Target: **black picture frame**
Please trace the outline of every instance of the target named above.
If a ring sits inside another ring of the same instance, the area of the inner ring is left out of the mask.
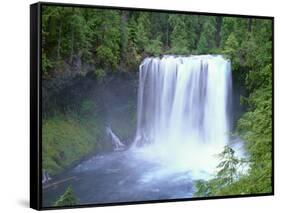
[[[164,10],[141,8],[119,7],[96,5],[73,4],[63,3],[40,2],[30,5],[30,207],[37,210],[61,209],[74,208],[92,207],[107,206],[124,205],[141,204],[154,203],[171,202],[186,201],[205,200],[248,197],[267,196],[274,196],[274,17],[268,16],[246,15],[232,14],[216,13],[196,12],[186,11]],[[272,82],[272,163],[272,193],[251,194],[239,195],[191,198],[174,199],[164,200],[154,200],[144,201],[98,204],[91,204],[70,206],[54,207],[43,207],[42,204],[42,138],[42,75],[41,71],[42,67],[41,59],[42,53],[42,6],[57,6],[68,7],[91,8],[118,10],[146,11],[153,12],[160,12],[178,14],[206,15],[211,16],[236,17],[245,18],[267,19],[272,21]]]

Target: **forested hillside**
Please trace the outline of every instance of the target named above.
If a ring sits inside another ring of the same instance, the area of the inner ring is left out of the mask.
[[[132,97],[136,94],[136,78],[140,62],[147,56],[161,56],[167,54],[185,55],[208,54],[221,54],[231,60],[232,67],[233,85],[243,89],[243,97],[241,94],[240,103],[244,112],[234,124],[233,133],[244,139],[248,157],[244,159],[237,159],[232,149],[227,149],[221,154],[223,164],[219,165],[219,172],[209,181],[198,181],[196,196],[210,196],[272,192],[272,186],[272,83],[272,23],[271,19],[239,17],[231,17],[183,14],[170,14],[158,12],[146,12],[122,10],[104,10],[100,9],[44,6],[42,21],[42,61],[43,81],[46,100],[53,100],[43,106],[43,168],[54,175],[86,154],[94,150],[98,143],[102,138],[100,124],[106,125],[106,121],[101,119],[103,111],[99,111],[108,102],[96,99],[95,95],[89,94],[90,88],[100,88],[95,92],[102,91],[109,84],[114,85],[110,79],[125,76],[135,83],[133,87],[121,89],[117,86],[110,90],[116,92],[109,99],[115,98],[118,103],[118,89],[131,92],[128,99],[123,99],[126,103],[125,111],[129,111],[130,115],[124,123],[117,121],[111,125],[115,126],[119,135],[129,142],[133,138],[129,133],[135,128],[136,116],[136,103]],[[249,172],[245,174],[239,174],[239,167],[245,163],[249,164]],[[73,87],[78,81],[86,83],[87,87]],[[77,91],[86,93],[75,97]],[[64,83],[71,78],[71,85]],[[75,154],[69,151],[75,149]]]

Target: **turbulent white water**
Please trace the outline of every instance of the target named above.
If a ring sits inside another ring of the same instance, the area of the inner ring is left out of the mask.
[[[137,130],[133,147],[137,154],[147,160],[158,161],[166,169],[160,172],[172,171],[176,172],[191,171],[194,173],[207,173],[214,169],[217,163],[216,155],[221,151],[228,141],[229,127],[229,100],[231,100],[231,85],[232,83],[230,62],[221,56],[207,55],[185,57],[165,56],[162,58],[147,58],[140,64],[139,80]]]

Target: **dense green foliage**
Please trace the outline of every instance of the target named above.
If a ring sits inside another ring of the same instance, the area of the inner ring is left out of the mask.
[[[241,70],[245,71],[240,75],[244,75],[244,84],[248,93],[247,97],[241,97],[241,104],[247,105],[247,110],[238,121],[236,131],[237,134],[245,140],[245,147],[249,156],[245,159],[236,159],[238,163],[232,168],[237,178],[230,182],[220,183],[223,180],[220,170],[212,180],[208,181],[198,181],[197,186],[198,190],[196,196],[209,196],[239,194],[268,193],[272,192],[272,48],[272,29],[271,21],[265,20],[251,20],[251,26],[247,26],[247,31],[243,31],[243,22],[237,21],[233,18],[228,18],[228,24],[234,27],[226,40],[223,53],[232,59],[234,75]],[[245,162],[249,167],[248,172],[242,174],[238,172],[240,167],[245,166]]]
[[[249,156],[245,159],[238,159],[231,148],[226,147],[220,156],[221,162],[218,166],[218,171],[214,178],[208,181],[198,181],[196,196],[210,196],[272,192],[271,178],[272,172],[272,44],[272,21],[268,19],[263,19],[176,14],[114,10],[103,10],[99,9],[44,6],[43,11],[43,41],[42,66],[44,79],[51,79],[64,72],[66,66],[74,66],[77,61],[92,66],[96,77],[102,80],[108,73],[136,71],[141,59],[147,56],[159,56],[165,54],[221,54],[231,60],[234,79],[239,79],[239,83],[246,89],[246,93],[241,99],[241,104],[245,105],[246,111],[237,122],[235,131],[245,142],[245,146]],[[94,147],[95,143],[97,123],[93,120],[91,124],[85,121],[80,121],[72,116],[59,114],[55,116],[46,118],[43,124],[43,168],[50,172],[54,173],[83,155],[86,151],[86,146]],[[240,173],[241,169],[246,163],[249,167],[248,173]],[[84,103],[82,108],[86,110],[90,108],[89,103]],[[67,151],[63,147],[72,147],[73,154]],[[79,144],[82,139],[83,141],[78,150],[75,144]]]
[[[54,204],[54,206],[68,206],[77,205],[78,202],[77,201],[76,197],[75,197],[73,192],[72,187],[68,187],[66,191],[65,191],[63,195],[62,194]]]
[[[234,65],[247,63],[242,59],[251,55],[256,43],[256,38],[253,38],[254,31],[260,28],[261,25],[265,25],[269,21],[246,18],[239,18],[196,15],[172,14],[149,12],[128,11],[118,10],[105,10],[89,8],[77,8],[48,6],[43,8],[43,52],[42,57],[44,78],[48,78],[53,76],[64,64],[73,64],[77,58],[81,59],[83,63],[95,65],[97,72],[98,77],[103,69],[102,75],[117,70],[126,71],[136,70],[141,60],[146,56],[150,55],[157,56],[167,54],[181,54],[185,55],[194,54],[224,54],[234,60]]]

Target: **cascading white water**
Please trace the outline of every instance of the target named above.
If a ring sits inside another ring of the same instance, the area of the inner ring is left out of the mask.
[[[217,161],[214,155],[219,153],[226,144],[228,140],[229,128],[229,100],[231,100],[231,71],[230,62],[221,56],[209,55],[201,55],[188,57],[176,56],[165,56],[162,58],[147,58],[141,63],[139,73],[138,107],[137,122],[137,129],[133,147],[141,153],[147,159],[152,159],[163,163],[166,168],[170,168],[175,170],[208,171],[216,166]]]
[[[116,134],[114,134],[114,133],[110,127],[106,127],[106,132],[108,135],[109,136],[110,136],[112,144],[114,148],[114,151],[121,151],[125,149],[125,145],[124,145]]]

